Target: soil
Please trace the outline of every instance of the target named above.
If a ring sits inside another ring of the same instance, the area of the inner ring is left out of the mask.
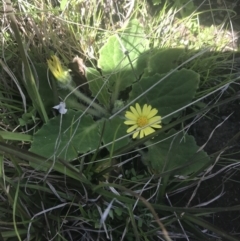
[[[204,149],[210,156],[219,151],[228,145],[228,141],[232,139],[240,130],[240,100],[239,100],[220,107],[214,111],[213,111],[192,126],[189,134],[194,135],[196,141],[199,146],[203,145],[208,141],[207,144]],[[240,205],[240,169],[234,169],[222,172],[212,178],[202,182],[194,198],[189,206],[190,207],[207,202],[217,197],[216,200],[203,207],[212,208],[210,207],[216,208],[220,207],[222,208],[231,207],[236,205]],[[240,211],[228,211],[224,212],[220,212],[202,218],[222,231],[240,239]],[[228,164],[233,163],[233,161],[227,163],[227,160],[233,159],[238,163],[240,160],[240,138],[231,144],[231,146],[223,153],[222,153],[211,173],[215,173]],[[185,207],[193,193],[195,187],[194,187],[179,194],[172,196],[171,200],[173,205]],[[219,124],[221,124],[215,131],[210,140],[208,140],[212,132]],[[220,239],[216,238],[210,240],[223,241],[227,241],[227,239]],[[225,119],[230,115],[229,119]],[[213,158],[214,162],[217,158]]]
[[[207,145],[205,146],[204,150],[210,155],[220,150],[226,146],[228,141],[236,134],[240,131],[240,101],[236,101],[223,106],[222,106],[217,110],[195,124],[191,131],[194,135],[198,145],[201,146],[206,143],[212,131],[230,115],[231,115],[214,133]],[[198,191],[195,199],[200,203],[210,200],[218,195],[222,192],[224,193],[221,197],[207,206],[208,207],[229,207],[240,204],[240,170],[236,168],[222,173],[209,180],[202,183]],[[222,230],[232,235],[240,240],[240,211],[234,211],[230,212],[223,212],[214,214],[208,221]],[[240,27],[240,0],[236,0],[234,1],[211,1],[211,3],[216,4],[211,9],[216,9],[221,7],[224,9],[229,8],[236,12],[236,16],[232,20],[234,31],[239,33]],[[227,159],[233,159],[238,163],[240,160],[240,139],[237,139],[222,155],[217,166],[212,170],[215,172],[223,167],[220,163],[226,163]],[[214,21],[222,21],[228,13],[223,11],[222,13],[214,17]],[[214,24],[209,16],[209,19],[202,20],[202,23],[206,25]],[[239,37],[236,42],[239,47]],[[207,7],[204,4],[202,8]],[[221,158],[225,158],[224,162]],[[200,1],[195,1],[196,4]]]
[[[208,142],[204,149],[209,155],[211,155],[219,151],[227,145],[228,141],[232,139],[240,130],[240,100],[237,100],[212,111],[205,117],[192,126],[190,132],[195,138],[198,145],[201,146]],[[205,207],[229,207],[237,205],[240,205],[240,168],[236,168],[220,173],[213,178],[206,181],[202,182],[192,203],[191,206],[206,202],[216,197],[223,192],[223,195],[213,202]],[[231,235],[240,240],[240,211],[229,211],[216,213],[205,220],[217,227],[221,230]],[[221,154],[221,158],[219,159],[217,164],[212,171],[214,174],[228,163],[226,162],[233,163],[233,161],[240,163],[240,137],[234,142],[233,142],[225,152]],[[239,34],[240,30],[240,0],[230,1],[220,0],[218,1],[211,1],[211,5],[212,9],[225,9],[227,8],[233,10],[236,14],[232,20],[234,32]],[[200,19],[202,25],[206,26],[210,26],[213,24],[221,23],[228,13],[227,11],[215,11],[214,17],[207,11]],[[185,206],[191,196],[194,189],[191,189],[184,193],[181,193],[181,200],[179,206]],[[202,1],[194,0],[195,5],[200,7],[201,10],[209,10],[209,1]],[[211,133],[220,123],[222,123],[215,131],[210,140],[208,140]],[[239,38],[236,38],[235,42],[239,50]],[[237,72],[240,73],[240,64]],[[223,238],[219,240],[225,241]],[[237,84],[232,87],[237,87]]]
[[[192,131],[195,132],[195,138],[199,146],[201,146],[206,143],[211,133],[218,124],[222,123],[227,116],[231,115],[214,133],[207,145],[205,146],[204,150],[210,155],[220,150],[226,146],[228,141],[237,133],[240,131],[240,105],[238,101],[236,101],[227,105],[220,107],[216,113],[212,113],[213,118],[211,117],[205,118],[196,123]],[[198,191],[196,199],[201,203],[208,201],[220,194],[222,192],[225,194],[209,205],[207,207],[229,207],[240,204],[240,170],[235,169],[222,173],[209,180],[202,183]],[[234,211],[230,212],[223,212],[214,214],[211,220],[207,220],[222,230],[239,238],[240,241],[240,211]],[[235,159],[239,163],[240,157],[240,139],[237,139],[221,156],[222,158]],[[219,163],[212,172],[215,172],[221,169],[221,157]]]

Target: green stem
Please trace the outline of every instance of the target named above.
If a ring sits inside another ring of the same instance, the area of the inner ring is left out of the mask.
[[[74,103],[74,106],[72,107],[76,107],[74,108],[79,109],[83,111],[86,111],[87,113],[97,117],[101,117],[101,113],[98,113],[100,112],[96,110],[91,108],[86,109],[86,106],[82,105],[84,104],[78,103]],[[72,103],[71,105],[73,105]]]
[[[111,108],[113,108],[115,102],[118,98],[119,94],[119,81],[116,81],[115,85],[111,98]]]
[[[101,114],[106,115],[107,115],[107,111],[102,107],[98,104],[94,102],[92,102],[94,101],[82,93],[70,84],[66,86],[68,87],[67,88],[80,99],[90,105],[94,108],[95,108],[96,111],[94,115],[101,116]]]

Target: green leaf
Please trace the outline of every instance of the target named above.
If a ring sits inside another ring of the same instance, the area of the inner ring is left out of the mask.
[[[163,117],[169,114],[190,103],[196,92],[198,86],[199,80],[199,76],[196,72],[189,70],[184,69],[175,72],[162,81],[149,91],[137,101],[142,107],[145,103],[153,105],[151,107],[158,108],[158,114]],[[161,79],[165,76],[164,75],[156,74],[152,76],[145,76],[137,83],[133,85],[132,90],[130,94],[130,101],[136,98],[146,90],[151,87]],[[179,112],[163,120],[163,123],[168,123],[173,117],[177,117],[179,114]]]
[[[39,82],[39,92],[46,110],[47,110],[48,113],[52,110],[53,106],[57,105],[60,97],[60,99],[65,100],[66,105],[70,110],[70,108],[75,109],[79,109],[78,107],[79,103],[76,96],[72,93],[69,95],[70,91],[67,89],[60,88],[56,86],[56,81],[54,78],[54,82],[48,83],[46,70],[47,68],[46,64],[37,64],[36,66],[36,70],[38,74]],[[50,84],[52,85],[52,89],[50,88]],[[65,99],[67,95],[67,97],[66,101]]]
[[[175,7],[175,8],[180,10],[180,14],[182,18],[186,18],[187,17],[196,11],[197,8],[193,1],[185,0],[175,0],[173,7]]]
[[[143,161],[153,169],[156,173],[160,173],[172,170],[176,168],[186,167],[182,169],[175,172],[174,175],[188,175],[197,172],[201,168],[209,161],[209,157],[207,155],[204,151],[198,151],[199,148],[196,144],[194,137],[187,134],[179,133],[179,134],[173,129],[166,133],[161,134],[148,143],[149,147],[148,152],[143,154]]]
[[[50,158],[54,156],[62,158],[66,160],[70,160],[76,158],[79,153],[84,153],[91,150],[96,149],[99,143],[98,123],[94,122],[91,116],[86,114],[81,117],[82,113],[81,111],[76,112],[70,109],[66,114],[62,116],[62,123],[60,126],[61,120],[61,115],[51,119],[48,123],[44,124],[40,130],[33,135],[33,142],[30,151],[45,157]]]
[[[140,75],[143,71],[143,69],[137,66],[137,59],[143,52],[147,50],[149,43],[145,36],[143,28],[139,24],[138,20],[134,19],[128,23],[127,27],[116,35],[109,37],[107,42],[100,50],[100,55],[99,59],[98,64],[101,69],[103,74],[109,81],[109,89],[113,90],[117,89],[119,91],[123,90],[127,87],[131,85]],[[124,52],[125,50],[128,52],[129,60]]]
[[[153,5],[156,5],[161,4],[162,1],[160,0],[153,0]]]
[[[67,89],[62,89],[60,87],[57,91],[58,95],[59,95],[60,99],[65,100],[65,103],[68,109],[75,109],[79,110],[79,102],[75,94],[71,93],[69,96],[70,91]],[[76,91],[78,91],[77,89]]]
[[[117,139],[122,137],[127,134],[127,127],[124,123],[123,124],[124,120],[118,117],[114,117],[116,118],[109,120],[105,122],[105,126],[103,136],[103,140],[104,144],[107,144],[113,142],[112,144],[107,146],[106,148],[110,151],[111,151],[113,147],[113,151],[114,151],[122,147],[127,145],[130,141],[130,138],[128,137],[122,139],[116,142],[114,141]]]
[[[32,140],[32,136],[30,135],[25,134],[21,133],[13,132],[4,131],[0,131],[0,138],[4,139],[5,140],[21,141],[27,142],[31,142]]]
[[[62,11],[65,10],[66,6],[67,6],[68,2],[67,0],[61,0],[60,3],[60,8]]]
[[[45,64],[35,64],[35,68],[38,76],[39,84],[39,93],[41,97],[45,108],[48,114],[50,112],[55,103],[54,102],[54,97],[53,90],[51,89],[47,79],[47,65]]]
[[[35,123],[36,119],[36,109],[34,107],[30,106],[27,111],[27,113],[22,114],[22,117],[18,119],[20,126],[24,126],[28,124],[32,124]]]
[[[181,63],[180,61],[180,57],[184,55],[185,51],[184,49],[179,48],[177,49],[170,49],[158,50],[154,50],[155,53],[150,55],[147,67],[148,75],[152,75],[157,73],[159,74],[163,74],[168,72],[175,68]]]
[[[106,107],[109,107],[110,95],[107,88],[108,86],[109,85],[104,82],[107,81],[103,79],[103,78],[97,70],[93,68],[86,68],[86,76],[88,81],[89,87],[91,91],[93,96],[96,96],[98,93],[97,100]],[[99,94],[99,92],[100,88],[101,90]],[[104,84],[104,88],[103,86]]]
[[[121,217],[122,213],[123,213],[123,209],[119,207],[115,208],[114,210],[117,215]]]

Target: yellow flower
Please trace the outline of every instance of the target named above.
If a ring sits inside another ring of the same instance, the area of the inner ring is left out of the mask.
[[[126,111],[125,117],[128,119],[123,123],[127,125],[132,125],[129,129],[128,127],[127,134],[136,130],[135,134],[134,132],[133,134],[133,138],[136,138],[139,134],[140,132],[140,138],[144,138],[143,137],[153,133],[156,131],[152,128],[161,128],[162,126],[160,125],[161,121],[161,116],[155,116],[158,112],[158,110],[150,105],[145,104],[142,109],[138,103],[136,103],[136,107],[130,106],[131,111]]]
[[[70,73],[69,75],[69,71],[65,68],[63,68],[59,59],[56,55],[52,55],[50,59],[47,60],[47,63],[50,70],[54,76],[61,84],[66,85],[70,83],[72,79]]]

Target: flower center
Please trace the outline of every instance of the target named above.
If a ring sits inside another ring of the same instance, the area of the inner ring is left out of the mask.
[[[140,116],[137,120],[137,125],[140,127],[142,127],[148,124],[148,118],[145,116]]]

